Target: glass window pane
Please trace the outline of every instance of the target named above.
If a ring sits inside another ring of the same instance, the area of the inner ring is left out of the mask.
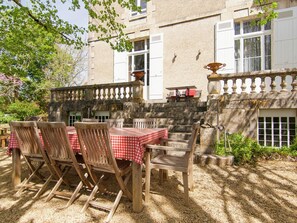
[[[267,70],[271,69],[271,35],[266,35],[264,39],[264,44],[265,50],[264,48],[265,54],[265,70]]]
[[[234,54],[235,58],[235,64],[236,72],[240,72],[241,70],[241,68],[240,63],[241,65],[240,59],[241,55],[240,57],[240,40],[235,40],[235,56]]]
[[[262,146],[264,146],[264,141],[263,140],[259,140],[259,142],[258,143]]]
[[[141,5],[142,12],[146,11],[147,5],[147,1],[145,0],[141,0],[140,7]]]
[[[134,42],[134,51],[140,51],[145,49],[145,41],[143,40],[139,41]]]
[[[261,31],[261,26],[255,23],[258,23],[255,21],[245,21],[247,22],[243,22],[243,33],[246,34],[244,33],[249,33],[254,32]]]
[[[234,23],[234,27],[235,35],[241,34],[240,33],[240,24],[241,23],[238,22]]]
[[[295,125],[295,117],[289,117],[289,121],[290,123],[294,123]]]
[[[269,20],[264,26],[264,30],[271,30],[271,23]]]
[[[256,37],[252,38],[244,39],[244,56],[243,54],[244,60],[244,71],[254,71],[261,70],[261,44],[260,37]]]
[[[144,55],[136,55],[138,56],[134,56],[134,70],[144,70]]]
[[[129,75],[132,71],[132,56],[129,56],[128,59],[128,69]]]

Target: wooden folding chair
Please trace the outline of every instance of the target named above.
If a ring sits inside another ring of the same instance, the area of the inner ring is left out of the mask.
[[[106,222],[110,221],[117,208],[121,198],[124,193],[132,201],[132,196],[130,191],[128,190],[127,185],[129,179],[131,175],[131,162],[124,160],[117,160],[115,159],[111,145],[109,131],[108,127],[106,123],[75,123],[74,125],[77,131],[78,136],[80,144],[82,154],[87,168],[91,178],[95,186],[94,187],[89,197],[82,210],[83,212],[87,209],[89,205],[105,210],[109,210],[109,213]],[[112,206],[108,207],[101,205],[93,199],[99,188],[99,186],[103,179],[105,173],[114,174],[120,189],[114,202]],[[96,173],[102,174],[100,178],[96,177]]]
[[[61,196],[69,199],[69,200],[66,206],[67,207],[72,204],[75,199],[76,199],[79,192],[84,185],[91,189],[92,187],[91,183],[87,179],[87,175],[83,168],[83,160],[78,160],[73,151],[70,145],[69,139],[67,133],[66,126],[64,122],[38,122],[37,125],[41,132],[45,147],[51,163],[59,178],[58,182],[56,184],[46,199],[48,201],[55,196]],[[76,172],[80,179],[80,181],[76,187],[75,191],[73,193],[65,191],[57,191],[63,182],[68,185],[72,186],[68,177],[68,173],[71,168],[74,168]]]
[[[108,119],[106,120],[108,127],[112,128],[111,127],[119,128],[123,128],[124,119]]]
[[[197,137],[198,137],[200,126],[200,122],[193,125],[191,137],[188,143],[187,150],[183,147],[179,148],[175,147],[154,145],[146,145],[147,152],[146,153],[146,168],[145,191],[145,201],[148,202],[150,198],[150,185],[151,169],[167,170],[176,171],[182,172],[184,188],[185,198],[186,204],[190,203],[189,202],[189,189],[193,190],[194,186],[193,181],[193,155],[195,151]],[[161,154],[160,154],[153,158],[151,158],[151,154],[152,150],[161,150],[166,152]],[[173,154],[167,154],[168,151],[175,152],[179,151],[181,152],[185,152],[185,154],[181,156]],[[159,174],[160,177],[163,177],[163,174]]]
[[[134,119],[133,120],[133,128],[158,128],[158,124],[157,119],[151,118],[136,118]]]
[[[18,196],[25,188],[33,188],[31,183],[32,177],[37,177],[45,182],[40,188],[34,197],[34,198],[38,198],[44,191],[44,190],[50,182],[56,176],[55,172],[51,166],[51,165],[45,150],[42,148],[42,144],[39,135],[36,124],[36,122],[32,121],[14,121],[10,122],[11,130],[15,132],[18,142],[20,151],[24,158],[30,171],[29,177],[22,182],[17,194]],[[44,164],[46,164],[50,173],[50,175],[45,181],[43,176],[39,172]],[[33,166],[33,161],[38,163],[37,167]]]

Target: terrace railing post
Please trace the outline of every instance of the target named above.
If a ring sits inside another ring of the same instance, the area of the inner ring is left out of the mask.
[[[93,100],[93,88],[85,88],[84,91],[84,99],[88,101]]]
[[[143,96],[143,89],[144,83],[142,81],[138,80],[135,81],[134,80],[132,84],[133,88],[133,102],[135,102],[139,103],[144,101]]]

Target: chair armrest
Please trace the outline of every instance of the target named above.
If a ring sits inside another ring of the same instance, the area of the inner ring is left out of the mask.
[[[187,144],[188,142],[188,140],[181,140],[169,139],[161,138],[160,142],[161,140],[161,143],[173,142]]]
[[[179,148],[169,146],[165,146],[155,145],[147,144],[146,147],[147,150],[156,150],[171,151],[176,151],[189,152],[190,150],[191,149]]]

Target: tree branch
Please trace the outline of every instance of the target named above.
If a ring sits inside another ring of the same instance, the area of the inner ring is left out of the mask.
[[[30,10],[26,7],[23,6],[19,0],[13,0],[14,3],[20,7],[24,9],[26,9],[27,15],[35,21],[36,23],[44,28],[49,32],[52,30],[53,31],[57,33],[67,40],[70,41],[72,40],[64,34],[60,32],[53,28],[51,29],[49,29],[49,27],[33,15]]]

